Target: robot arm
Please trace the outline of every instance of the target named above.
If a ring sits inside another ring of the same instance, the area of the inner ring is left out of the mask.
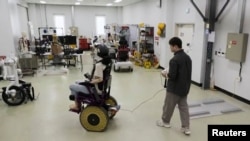
[[[4,61],[4,77],[5,81],[6,79],[8,80],[15,81],[15,82],[18,86],[18,71],[17,66],[18,58],[14,56],[12,57],[7,57]]]
[[[4,80],[5,73],[4,62],[4,61],[1,57],[0,60],[0,68],[1,74],[0,74]]]
[[[0,67],[4,66],[4,61],[1,57],[0,60]]]

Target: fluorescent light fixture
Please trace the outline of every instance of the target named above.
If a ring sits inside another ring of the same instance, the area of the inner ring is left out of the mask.
[[[118,3],[122,1],[123,0],[116,0],[113,2]]]
[[[84,0],[76,0],[80,2]]]
[[[45,4],[47,2],[45,1],[40,1],[40,3]]]
[[[75,5],[80,5],[80,2],[75,2]]]
[[[112,6],[113,4],[112,3],[108,3],[108,4],[105,5],[107,6]]]

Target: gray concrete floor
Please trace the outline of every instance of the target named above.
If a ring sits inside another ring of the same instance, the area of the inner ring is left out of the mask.
[[[70,93],[69,89],[69,85],[73,83],[77,80],[83,79],[83,73],[90,71],[92,66],[90,56],[86,55],[83,61],[83,72],[81,72],[79,67],[70,67],[68,73],[69,74],[59,75],[43,76],[38,74],[34,76],[25,76],[23,79],[29,82],[34,86],[37,99],[33,102],[29,101],[28,103],[13,107],[8,106],[0,99],[0,141],[67,141],[71,140],[76,141],[101,141],[105,140],[112,141],[125,141],[132,140],[151,141],[155,140],[160,141],[203,141],[207,140],[207,128],[209,124],[250,124],[250,106],[218,91],[204,90],[192,84],[188,100],[191,101],[201,100],[209,98],[221,98],[241,108],[242,112],[233,113],[215,116],[191,119],[191,127],[192,135],[186,136],[180,132],[180,121],[178,109],[175,110],[171,123],[173,127],[169,129],[157,127],[155,121],[161,119],[162,107],[165,95],[165,90],[163,86],[164,81],[160,75],[160,70],[152,69],[146,69],[139,67],[135,67],[133,72],[121,73],[112,72],[113,78],[111,91],[111,95],[116,98],[121,107],[114,119],[110,121],[106,132],[88,132],[82,127],[79,121],[79,115],[68,111],[68,106],[73,103],[68,98]],[[9,82],[4,81],[0,81],[0,87],[7,86]]]

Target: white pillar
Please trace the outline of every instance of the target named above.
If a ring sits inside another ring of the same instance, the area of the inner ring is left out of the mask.
[[[21,36],[19,20],[17,5],[17,4],[21,4],[19,0],[1,0],[0,3],[0,17],[2,18],[1,22],[0,31],[0,44],[1,42],[0,51],[0,55],[8,55],[12,53],[13,54],[17,54],[18,42],[18,41]]]
[[[170,59],[172,58],[173,54],[170,50],[168,42],[170,38],[172,38],[174,34],[173,16],[173,10],[174,4],[173,0],[165,0],[167,1],[162,1],[162,7],[166,7],[164,13],[166,13],[165,17],[166,21],[165,38],[160,38],[159,42],[161,55],[160,56],[160,66],[165,68],[169,67],[168,64]]]

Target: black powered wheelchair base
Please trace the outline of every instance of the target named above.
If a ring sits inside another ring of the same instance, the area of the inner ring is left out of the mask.
[[[80,119],[81,126],[84,128],[88,131],[96,132],[100,132],[105,131],[108,125],[110,119],[112,119],[120,109],[120,105],[118,105],[116,100],[113,96],[103,97],[98,94],[97,95],[99,96],[95,96],[95,94],[83,94],[83,93],[78,95],[77,100],[81,103],[81,107],[80,105],[79,110],[69,110],[71,111],[80,114],[79,120]],[[69,99],[73,101],[75,100],[75,96],[70,94]]]

